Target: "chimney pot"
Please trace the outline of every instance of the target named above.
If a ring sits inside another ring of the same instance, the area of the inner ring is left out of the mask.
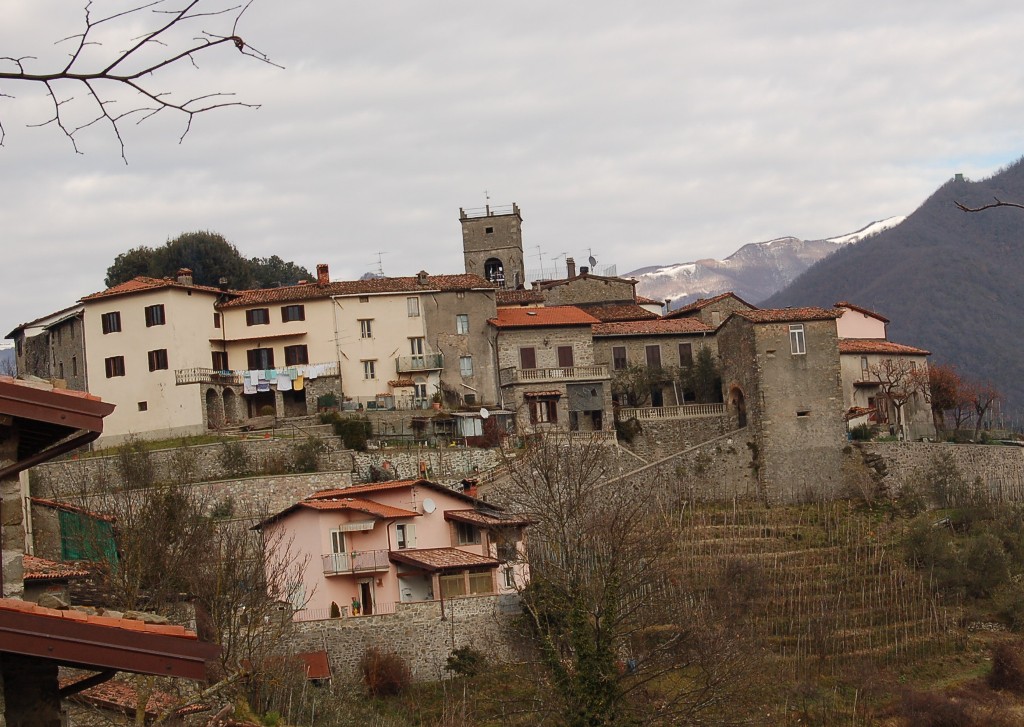
[[[220,290],[225,292],[228,290],[229,280],[225,277],[221,277],[218,281],[218,286]]]
[[[321,286],[329,284],[329,268],[327,264],[321,263],[316,266],[317,282]]]
[[[575,261],[573,257],[566,257],[567,275],[568,279],[576,278],[576,266]]]

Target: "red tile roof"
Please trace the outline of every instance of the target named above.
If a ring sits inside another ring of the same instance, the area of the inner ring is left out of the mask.
[[[23,579],[27,581],[41,581],[64,580],[72,578],[85,577],[89,576],[90,572],[73,564],[56,562],[37,557],[33,555],[23,554]]]
[[[602,323],[591,326],[594,336],[663,335],[698,334],[713,332],[714,329],[696,318],[667,319],[657,318],[649,321],[641,321]]]
[[[867,316],[872,317],[884,323],[889,323],[890,320],[873,311],[853,304],[845,301],[834,303],[834,307],[839,308],[846,308],[863,314]]]
[[[168,278],[155,278],[143,276],[138,276],[130,280],[119,284],[102,291],[80,298],[81,302],[105,298],[138,293],[167,288],[172,288],[190,291],[197,291],[220,295],[225,292],[216,287],[197,285],[188,285],[177,282],[177,280]]]
[[[0,383],[13,384],[18,387],[56,394],[63,397],[68,397],[68,400],[81,399],[96,402],[101,402],[100,398],[85,391],[57,388],[48,382],[40,380],[24,380],[5,375],[0,375]],[[110,410],[113,410],[114,405],[109,404]]]
[[[487,512],[475,509],[466,509],[464,510],[449,510],[444,513],[445,520],[460,522],[476,525],[483,528],[527,526],[535,522],[526,518],[498,512]]]
[[[640,305],[653,305],[662,306],[664,305],[664,301],[655,300],[653,299],[638,295],[635,297],[635,302]]]
[[[220,308],[228,308],[342,296],[400,293],[417,293],[437,291],[461,291],[481,289],[495,289],[496,285],[475,274],[456,274],[452,275],[427,275],[425,285],[420,285],[417,276],[378,278],[356,281],[336,281],[325,284],[313,283],[275,288],[241,291],[237,297],[222,304]]]
[[[389,552],[389,558],[393,561],[410,565],[431,572],[482,567],[496,567],[500,562],[490,557],[453,548],[433,548],[431,549],[414,549]]]
[[[329,498],[320,498],[313,500],[305,500],[296,504],[301,507],[318,510],[352,510],[365,513],[381,519],[413,517],[420,515],[415,512],[378,503],[373,501],[360,498],[344,497],[333,497]]]
[[[730,297],[751,309],[756,309],[756,307],[742,299],[734,293],[730,291],[710,298],[699,299],[689,304],[673,310],[664,317],[671,318],[680,317],[692,312],[701,310],[706,307]]]
[[[71,699],[104,708],[134,714],[139,702],[139,696],[135,686],[126,681],[114,679],[89,688],[73,695]],[[149,717],[156,717],[174,708],[181,700],[173,695],[159,690],[152,690],[144,708],[145,714]],[[209,710],[210,706],[203,704],[192,704],[173,711],[176,716],[184,716]],[[63,677],[59,682],[61,689],[75,684],[78,680]]]
[[[488,321],[492,326],[501,329],[566,326],[579,326],[600,323],[598,319],[575,306],[555,306],[538,308],[499,308],[497,317]]]
[[[308,679],[327,679],[331,678],[331,671],[327,653],[324,649],[319,651],[298,653],[294,655],[304,663],[306,670],[306,675]]]
[[[99,513],[66,503],[37,497],[30,498],[32,504],[34,504],[71,513],[82,514],[97,519],[109,522],[115,522],[115,517]]]
[[[60,610],[45,608],[33,603],[15,599],[5,598],[0,600],[0,612],[20,612],[57,619],[67,620],[100,626],[156,635],[173,637],[191,640],[197,640],[196,633],[185,629],[183,626],[167,624],[149,624],[138,620],[92,615],[74,609]]]
[[[497,290],[496,295],[496,305],[503,306],[521,305],[535,303],[543,303],[544,299],[543,294],[539,291],[531,289],[524,289],[520,290]]]
[[[826,309],[815,307],[799,307],[797,308],[771,309],[759,309],[736,311],[734,315],[740,316],[754,323],[770,323],[837,319],[842,313],[835,309]]]
[[[880,354],[930,356],[930,351],[888,341],[884,339],[867,339],[841,338],[838,342],[840,354]]]
[[[630,278],[623,278],[615,276],[603,276],[594,274],[588,270],[587,272],[580,272],[577,276],[570,278],[562,278],[540,281],[536,281],[536,285],[543,288],[548,288],[567,284],[574,281],[592,279],[596,280],[629,284],[634,284],[638,281]]]
[[[656,320],[661,319],[659,315],[643,308],[634,303],[612,303],[610,304],[591,304],[578,306],[583,310],[603,322],[650,320]]]

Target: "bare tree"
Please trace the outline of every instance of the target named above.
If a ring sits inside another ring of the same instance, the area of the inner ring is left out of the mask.
[[[595,440],[587,441],[552,434],[530,438],[525,451],[510,469],[508,481],[493,495],[512,510],[533,519],[527,557],[531,581],[521,594],[525,616],[540,655],[542,672],[558,698],[545,706],[553,723],[576,727],[622,724],[729,724],[740,719],[741,710],[717,711],[747,685],[739,676],[742,666],[740,645],[720,631],[697,605],[700,599],[684,589],[677,576],[678,535],[674,525],[671,489],[666,483],[630,482],[620,479],[614,449]]]
[[[1007,207],[1024,209],[1024,204],[1011,202],[1007,202],[994,198],[995,202],[975,207],[969,207],[960,202],[954,202],[955,205],[961,210],[965,212],[979,212],[999,207]]]
[[[52,116],[30,126],[57,126],[68,139],[76,153],[81,153],[76,139],[81,131],[98,123],[108,125],[120,144],[121,156],[127,162],[120,124],[129,119],[139,123],[165,111],[184,115],[186,124],[179,141],[187,135],[196,114],[231,105],[257,109],[259,105],[235,100],[232,93],[223,92],[178,96],[157,87],[159,74],[187,63],[197,68],[199,60],[211,57],[217,47],[232,48],[244,55],[275,66],[267,56],[243,39],[238,32],[239,22],[254,0],[246,0],[241,4],[225,5],[219,0],[180,0],[172,6],[171,0],[152,0],[125,10],[97,17],[93,11],[93,0],[85,0],[82,31],[56,41],[69,46],[68,59],[49,68],[34,69],[35,55],[0,56],[0,97],[14,98],[6,89],[23,84],[43,84],[52,108]],[[105,34],[124,34],[117,49],[107,52],[101,37]],[[224,29],[218,34],[202,27],[212,19],[222,22]],[[145,28],[141,35],[128,36],[141,20]],[[84,97],[80,100],[64,90],[77,87]],[[7,134],[0,122],[0,146]]]
[[[891,404],[895,413],[897,431],[904,436],[904,408],[918,393],[923,391],[927,385],[927,374],[917,367],[916,363],[904,358],[886,358],[868,368],[869,375],[877,381],[884,396]]]
[[[975,417],[974,442],[978,441],[981,429],[984,425],[984,417],[1001,397],[999,390],[990,382],[970,383],[969,398]]]

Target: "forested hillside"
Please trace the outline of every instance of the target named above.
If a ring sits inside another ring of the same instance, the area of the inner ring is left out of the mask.
[[[843,299],[876,310],[891,319],[890,339],[931,350],[935,361],[954,363],[971,378],[993,381],[1005,395],[1004,409],[1019,410],[1024,401],[1024,359],[1020,337],[1024,322],[1024,209],[1004,207],[970,214],[955,207],[958,201],[972,207],[999,200],[1024,202],[1024,159],[989,178],[977,182],[954,177],[943,185],[898,227],[844,248],[809,269],[784,290],[764,301],[763,306],[830,305]]]

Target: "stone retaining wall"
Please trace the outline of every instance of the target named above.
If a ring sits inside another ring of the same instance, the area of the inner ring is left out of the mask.
[[[424,477],[447,484],[469,477],[475,477],[497,465],[501,459],[498,450],[460,447],[422,448],[417,449],[389,448],[354,454],[353,472],[356,480],[369,481],[371,466],[385,469],[398,479]]]
[[[885,463],[882,482],[890,492],[896,492],[910,477],[926,471],[945,454],[950,456],[967,482],[972,484],[979,476],[987,494],[998,500],[1024,501],[1024,448],[1012,446],[911,442],[866,442],[859,445],[866,454],[881,457]]]
[[[333,676],[343,679],[359,679],[359,659],[369,647],[399,654],[409,664],[415,681],[439,680],[446,675],[444,668],[448,655],[456,648],[469,646],[485,654],[489,661],[509,661],[522,657],[525,639],[516,629],[516,620],[520,613],[517,596],[488,595],[456,598],[444,601],[444,612],[439,601],[395,604],[395,613],[298,622],[286,645],[290,653],[327,650]]]
[[[732,428],[727,415],[718,415],[672,419],[656,419],[634,420],[639,424],[640,430],[630,443],[620,438],[620,445],[650,462],[662,459],[680,451],[700,444],[727,432]]]

